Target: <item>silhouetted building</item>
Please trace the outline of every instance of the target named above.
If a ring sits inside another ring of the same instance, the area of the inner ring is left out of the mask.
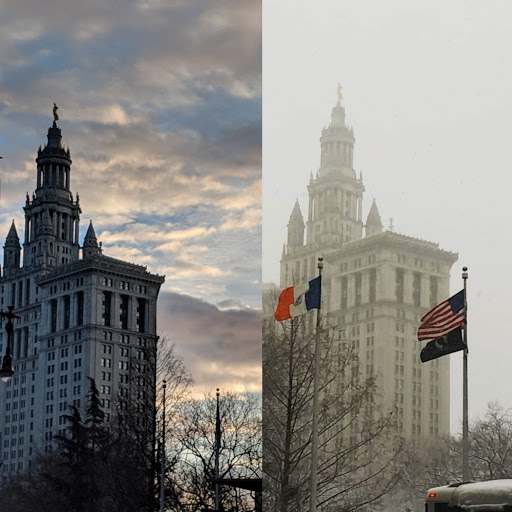
[[[68,404],[74,404],[84,413],[90,386],[87,377],[95,378],[107,422],[118,412],[137,404],[138,422],[141,428],[147,428],[149,440],[153,429],[151,411],[144,410],[144,404],[153,403],[154,387],[148,385],[155,370],[156,344],[156,311],[157,297],[164,277],[149,273],[145,267],[105,256],[98,241],[91,220],[81,248],[79,242],[79,225],[81,211],[78,194],[74,198],[70,189],[71,163],[70,150],[62,145],[61,130],[54,121],[48,132],[48,142],[37,154],[36,189],[31,199],[27,194],[25,205],[25,226],[23,252],[13,220],[4,247],[4,265],[0,283],[0,303],[3,310],[12,305],[20,319],[15,321],[12,350],[15,375],[7,384],[0,383],[0,430],[3,465],[0,472],[4,477],[27,470],[36,454],[50,450],[53,436],[66,428],[65,414],[69,414]],[[0,352],[4,353],[6,345],[6,332],[2,329],[0,336]]]

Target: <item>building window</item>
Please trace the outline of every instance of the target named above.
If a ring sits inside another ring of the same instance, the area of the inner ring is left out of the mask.
[[[102,297],[102,325],[107,326],[111,326],[111,309],[112,297],[112,293],[108,291],[104,291]]]
[[[438,304],[438,278],[435,276],[431,276],[430,279],[430,306],[433,307]]]
[[[26,279],[26,284],[25,299],[25,303],[27,306],[30,302],[30,279]]]
[[[413,276],[413,302],[415,306],[420,306],[421,304],[421,274],[417,272],[415,272]]]
[[[83,325],[84,300],[84,293],[80,290],[76,295],[76,305],[77,311],[76,309],[77,317],[77,326]]]
[[[51,331],[52,333],[57,331],[57,300],[53,298],[50,302],[51,325]]]
[[[137,310],[136,314],[137,316],[136,328],[137,332],[146,332],[146,306],[147,302],[146,299],[138,298],[137,301]]]
[[[21,281],[19,282],[18,291],[18,307],[22,307],[23,303],[23,282]]]
[[[64,329],[68,329],[70,326],[70,309],[71,299],[69,295],[65,295],[63,299],[64,303]]]
[[[23,338],[24,336],[23,345],[23,357],[28,357],[29,336],[29,331],[28,327],[25,327],[23,330]]]
[[[125,330],[128,329],[128,322],[129,300],[129,296],[127,295],[121,295],[120,300],[120,316],[119,321],[120,319],[119,326],[120,328]]]
[[[369,303],[374,303],[376,300],[376,279],[377,275],[375,267],[369,270]]]
[[[398,268],[397,267],[395,274],[395,293],[397,302],[401,304],[404,302],[404,269]]]
[[[362,274],[359,272],[355,274],[355,306],[360,306],[361,304],[362,283]]]
[[[348,280],[346,276],[341,278],[341,309],[346,309],[348,304]]]

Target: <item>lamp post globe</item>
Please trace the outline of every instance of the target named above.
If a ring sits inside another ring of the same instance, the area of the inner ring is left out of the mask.
[[[2,368],[1,366],[0,371],[0,380],[7,383],[14,374],[14,371],[12,367],[12,357],[9,355],[5,355],[3,358]]]

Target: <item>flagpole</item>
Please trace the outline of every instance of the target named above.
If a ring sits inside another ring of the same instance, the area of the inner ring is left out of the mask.
[[[467,267],[463,267],[463,271],[462,276],[464,284],[464,343],[466,347],[463,352],[463,448],[463,465],[462,469],[463,477],[463,481],[469,481],[469,433],[468,410],[468,371],[467,318],[467,277],[468,279]]]
[[[317,473],[318,459],[318,426],[319,404],[319,369],[321,356],[320,343],[320,326],[321,308],[317,308],[316,325],[315,348],[314,383],[313,406],[312,440],[311,455],[311,469],[310,492],[310,512],[316,512],[317,500],[317,491],[318,477]],[[319,278],[321,278],[323,266],[323,258],[319,256],[318,261]]]

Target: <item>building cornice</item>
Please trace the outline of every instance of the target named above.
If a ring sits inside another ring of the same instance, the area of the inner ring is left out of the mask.
[[[119,277],[134,278],[141,279],[154,284],[162,284],[165,280],[165,276],[149,273],[146,266],[126,262],[113,258],[102,255],[93,255],[95,256],[60,266],[51,272],[36,279],[36,283],[40,286],[69,277],[73,275],[91,271],[104,274],[114,275]]]
[[[359,254],[363,250],[369,250],[378,247],[389,247],[416,252],[423,257],[430,256],[443,259],[449,262],[454,263],[458,258],[458,253],[447,251],[440,248],[438,243],[432,242],[390,231],[386,231],[381,233],[375,234],[356,241],[349,242],[345,242],[341,248],[324,254],[324,258],[328,262],[341,257],[349,256],[353,254]]]

